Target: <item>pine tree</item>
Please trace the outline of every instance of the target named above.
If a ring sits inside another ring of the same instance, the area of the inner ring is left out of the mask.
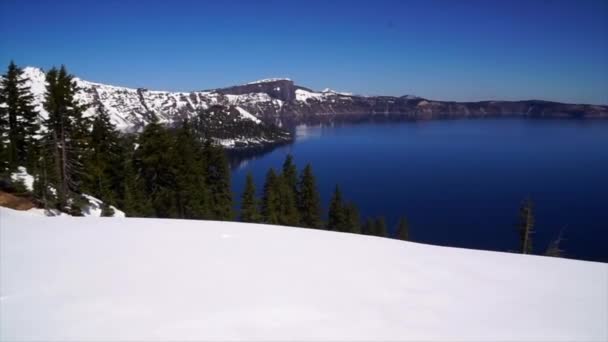
[[[278,193],[279,217],[279,224],[289,226],[299,226],[299,215],[297,205],[297,200],[296,195],[287,180],[282,173],[281,175],[277,176],[276,188]]]
[[[252,173],[247,173],[246,180],[245,189],[242,196],[241,205],[241,213],[240,220],[243,222],[257,223],[261,222],[261,215],[258,208],[258,201],[256,197],[256,192]]]
[[[261,209],[263,222],[270,224],[279,224],[280,207],[279,180],[273,168],[271,168],[267,173],[264,185],[262,203]]]
[[[198,219],[211,218],[210,202],[211,198],[206,182],[206,163],[204,160],[203,147],[200,142],[196,137],[192,128],[188,120],[185,120],[177,133],[173,150],[173,158],[172,165],[174,169],[176,202],[178,217],[193,219]]]
[[[337,184],[331,199],[329,208],[328,213],[328,218],[327,229],[330,230],[345,231],[345,224],[346,220],[343,201],[341,192]]]
[[[520,239],[520,249],[523,254],[528,254],[532,253],[532,235],[534,231],[534,222],[533,207],[533,203],[531,199],[527,199],[522,202],[520,207],[519,214],[519,223],[518,227]]]
[[[297,170],[296,166],[293,162],[293,158],[291,154],[288,154],[283,164],[282,169],[282,174],[285,181],[289,189],[293,192],[294,196],[297,192]]]
[[[396,238],[405,241],[409,241],[409,225],[407,220],[405,217],[401,217],[399,220],[396,231]]]
[[[146,198],[145,202],[140,204],[143,210],[147,212],[150,207],[154,216],[164,218],[177,217],[177,213],[175,201],[175,177],[172,171],[172,140],[166,129],[161,126],[158,122],[152,122],[146,126],[138,139],[139,147],[135,150],[134,159],[136,170],[136,177],[140,177],[143,187],[143,192]]]
[[[151,217],[155,215],[149,200],[145,195],[145,185],[142,179],[136,171],[134,156],[134,142],[128,138],[123,141],[124,146],[123,149],[125,151],[122,170],[123,170],[123,175],[124,183],[122,184],[123,188],[120,204],[120,208],[124,211],[127,216],[132,217]]]
[[[360,234],[362,230],[361,225],[361,221],[359,212],[357,207],[352,202],[344,206],[345,218],[345,226],[344,231],[352,233]]]
[[[204,154],[207,167],[206,170],[206,184],[211,194],[211,203],[210,207],[211,213],[211,218],[217,220],[232,220],[234,216],[232,206],[232,194],[230,184],[230,168],[224,151],[221,146],[215,146],[207,139],[204,149]]]
[[[373,219],[368,217],[362,227],[362,233],[366,235],[375,235],[375,223]]]
[[[374,235],[381,237],[388,237],[388,234],[386,225],[384,217],[381,216],[377,218],[376,219],[374,223]]]
[[[97,111],[97,114],[93,120],[89,143],[84,165],[85,172],[83,178],[82,191],[100,199],[107,204],[116,204],[120,194],[119,189],[123,173],[121,157],[124,157],[121,148],[119,135],[114,125],[110,122],[110,117],[100,106]]]
[[[308,163],[302,172],[297,187],[298,208],[300,219],[300,223],[303,227],[314,228],[322,228],[320,196],[317,187],[315,178],[312,170],[312,166]]]
[[[38,114],[33,104],[34,99],[29,88],[24,84],[28,81],[23,74],[23,70],[19,68],[11,61],[6,72],[0,81],[0,116],[0,148],[10,169],[14,169],[18,166],[26,166],[31,172],[36,161],[38,150],[38,140],[36,139],[39,129]]]
[[[76,212],[77,199],[75,195],[78,191],[82,175],[82,165],[87,145],[88,127],[88,120],[82,117],[83,108],[77,104],[74,98],[77,89],[72,77],[62,65],[60,70],[53,68],[46,74],[47,86],[47,92],[44,106],[49,115],[45,123],[47,132],[44,138],[44,145],[53,166],[47,172],[49,176],[50,183],[57,192],[58,210]]]

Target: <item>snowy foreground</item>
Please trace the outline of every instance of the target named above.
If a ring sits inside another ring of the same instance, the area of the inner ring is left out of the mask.
[[[140,340],[326,340],[543,341],[604,341],[608,339],[608,264],[431,246],[380,238],[313,230],[222,222],[148,219],[47,217],[0,208],[0,339],[5,340]]]

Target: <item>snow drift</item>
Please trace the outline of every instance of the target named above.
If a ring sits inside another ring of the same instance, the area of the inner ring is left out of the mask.
[[[524,340],[605,341],[608,337],[608,264],[432,246],[374,237],[296,228],[223,222],[151,219],[46,217],[0,208],[0,339],[5,340],[298,340],[458,340],[465,341]]]

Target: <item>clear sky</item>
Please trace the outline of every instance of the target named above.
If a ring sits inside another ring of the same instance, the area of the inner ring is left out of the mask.
[[[398,95],[411,94],[441,100],[524,99],[534,98],[559,101],[608,104],[608,0],[534,1],[451,0],[441,1],[272,1],[266,0],[234,1],[111,1],[54,1],[0,0],[0,62],[6,65],[11,58],[20,66],[31,65],[47,68],[64,63],[72,73],[87,80],[125,86],[167,90],[197,90],[231,85],[269,77],[289,77],[298,84],[317,89],[329,88],[369,95]]]

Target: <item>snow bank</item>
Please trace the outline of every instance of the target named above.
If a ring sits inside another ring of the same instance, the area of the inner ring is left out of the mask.
[[[90,205],[85,206],[82,211],[85,217],[101,217],[102,213],[102,209],[104,202],[99,199],[92,196],[85,194],[81,195],[86,198]],[[115,206],[110,206],[111,209],[113,209],[114,213],[111,217],[126,217],[125,213],[119,210]]]
[[[373,237],[294,228],[222,222],[177,220],[41,217],[0,207],[0,340],[7,340],[151,341],[166,340],[371,340],[496,341],[583,341],[607,339],[608,264],[431,246]]]
[[[11,176],[11,180],[15,182],[22,182],[25,187],[27,191],[33,191],[34,177],[28,173],[26,168],[21,166],[20,166],[18,167],[17,168],[17,172],[12,173]]]

